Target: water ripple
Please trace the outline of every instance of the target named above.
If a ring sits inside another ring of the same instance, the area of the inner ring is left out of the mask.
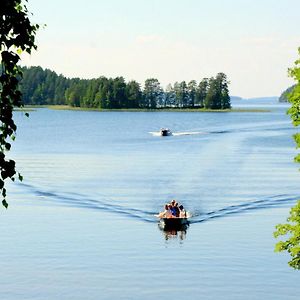
[[[275,195],[261,199],[235,205],[232,205],[219,209],[205,213],[199,213],[193,216],[190,223],[199,223],[211,220],[211,219],[220,218],[236,214],[244,213],[251,210],[259,210],[264,209],[275,208],[284,206],[288,205],[290,206],[294,204],[299,198],[300,200],[300,195],[293,195],[284,194],[280,195]]]
[[[22,183],[21,186],[37,196],[44,198],[42,199],[53,203],[57,202],[61,204],[81,208],[85,208],[105,211],[125,216],[131,218],[138,219],[145,222],[154,223],[158,221],[155,215],[157,212],[128,207],[117,204],[113,200],[103,196],[100,198],[94,199],[78,193],[61,194],[49,191],[43,191],[32,185]],[[280,194],[282,195],[275,195],[252,201],[241,203],[236,205],[232,205],[208,212],[195,212],[191,211],[190,223],[199,223],[215,219],[243,213],[250,211],[288,206],[293,205],[300,197],[300,195]]]
[[[43,197],[43,200],[54,202],[55,201],[65,205],[70,205],[74,207],[83,208],[94,209],[116,213],[120,215],[124,215],[131,218],[140,219],[141,221],[154,223],[157,220],[153,216],[158,212],[152,212],[134,208],[127,207],[112,203],[113,201],[102,196],[101,195],[101,199],[93,199],[85,196],[81,194],[73,193],[67,194],[57,193],[49,191],[43,191],[30,184],[20,184],[32,193],[39,197]]]

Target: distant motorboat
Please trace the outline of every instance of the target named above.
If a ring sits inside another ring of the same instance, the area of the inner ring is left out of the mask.
[[[165,128],[161,128],[160,131],[160,135],[163,136],[171,136],[172,134],[173,133],[169,130],[171,129]]]

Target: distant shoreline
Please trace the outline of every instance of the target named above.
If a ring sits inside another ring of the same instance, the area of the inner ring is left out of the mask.
[[[271,112],[267,109],[237,108],[225,109],[221,109],[187,108],[168,108],[146,109],[105,109],[93,108],[79,107],[75,107],[64,105],[25,105],[23,109],[22,108],[17,110],[31,111],[38,108],[45,108],[53,110],[64,110],[83,111],[87,111],[110,112],[216,112],[220,113],[241,112]]]

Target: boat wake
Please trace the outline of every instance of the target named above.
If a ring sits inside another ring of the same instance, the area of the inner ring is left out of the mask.
[[[205,132],[199,131],[195,131],[193,132],[172,132],[172,136],[182,136],[193,135],[197,135],[208,134]],[[154,136],[161,136],[160,130],[159,132],[148,132]]]
[[[116,201],[108,198],[102,195],[97,198],[91,198],[81,194],[75,193],[58,193],[50,191],[43,191],[37,188],[32,185],[22,183],[21,185],[35,195],[44,202],[48,202],[54,203],[57,205],[63,205],[81,208],[100,210],[126,216],[132,218],[138,219],[145,222],[149,222],[153,223],[157,221],[157,220],[154,216],[156,212],[152,211],[147,211],[135,208],[131,208],[114,203],[112,203]]]
[[[279,122],[262,122],[251,124],[245,124],[238,126],[222,126],[222,130],[216,127],[205,128],[192,128],[187,131],[173,132],[172,130],[172,136],[179,136],[200,135],[221,134],[232,133],[251,132],[260,131],[263,126],[264,131],[273,131],[277,133],[280,131],[285,131],[294,130],[289,121],[281,121]],[[161,132],[157,131],[153,132],[152,131],[148,133],[154,136],[161,136]]]
[[[262,199],[239,204],[230,206],[212,211],[205,213],[195,213],[190,220],[190,223],[199,223],[222,217],[231,216],[235,214],[239,214],[244,213],[255,210],[284,207],[291,206],[295,204],[298,199],[300,199],[300,195],[290,195],[284,194],[282,195],[276,195],[272,196]]]
[[[75,207],[99,210],[121,215],[131,218],[137,219],[144,222],[154,223],[158,222],[156,217],[157,211],[149,211],[125,206],[113,203],[117,201],[108,198],[103,195],[100,195],[96,198],[91,198],[81,194],[75,193],[58,193],[50,191],[43,191],[31,185],[22,183],[16,183],[20,186],[35,195],[45,203],[45,202],[57,205],[63,205]],[[284,207],[289,207],[295,204],[298,199],[300,199],[300,195],[295,195],[284,194],[280,195],[274,195],[261,199],[235,205],[231,205],[226,207],[208,212],[197,212],[189,211],[189,221],[191,224],[204,222],[219,218],[240,214],[255,210]]]

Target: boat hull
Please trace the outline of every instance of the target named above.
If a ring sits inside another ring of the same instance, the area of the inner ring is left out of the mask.
[[[182,229],[180,228],[184,227],[188,226],[189,223],[187,218],[163,218],[162,221],[165,229]]]

